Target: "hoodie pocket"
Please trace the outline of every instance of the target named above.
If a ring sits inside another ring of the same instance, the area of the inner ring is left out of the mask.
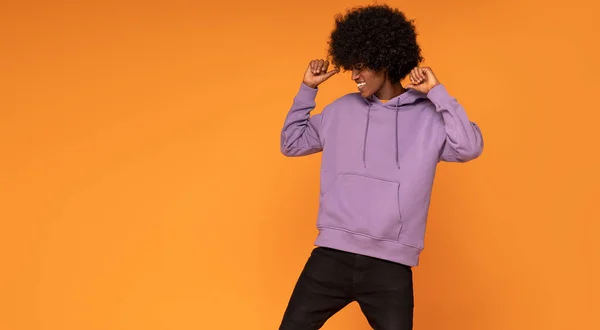
[[[379,239],[397,241],[402,227],[399,203],[399,183],[357,174],[341,173],[321,198],[321,213],[319,226],[339,229]]]

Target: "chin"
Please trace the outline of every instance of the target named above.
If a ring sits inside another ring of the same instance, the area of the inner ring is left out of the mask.
[[[374,94],[369,92],[369,91],[360,91],[360,95],[365,98],[368,98],[372,96]]]

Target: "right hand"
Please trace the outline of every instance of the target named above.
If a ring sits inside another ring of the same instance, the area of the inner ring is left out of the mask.
[[[328,72],[327,72],[329,65],[329,61],[320,59],[321,60],[313,60],[310,62],[306,72],[305,73],[303,83],[312,88],[316,88],[322,83],[334,75],[339,73],[339,69],[336,68]]]

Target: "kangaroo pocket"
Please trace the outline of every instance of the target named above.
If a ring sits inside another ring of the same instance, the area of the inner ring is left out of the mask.
[[[397,241],[402,227],[399,203],[399,183],[357,174],[342,173],[338,175],[334,182],[321,198],[319,226],[339,229],[380,239]]]

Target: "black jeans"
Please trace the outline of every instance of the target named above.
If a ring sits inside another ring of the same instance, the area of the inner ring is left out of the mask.
[[[357,302],[372,328],[376,330],[412,330],[413,324],[413,311],[414,303],[413,292],[412,271],[411,267],[388,261],[327,248],[317,247],[312,252],[298,280],[290,299],[279,330],[309,330],[320,329],[329,318],[353,301]]]

